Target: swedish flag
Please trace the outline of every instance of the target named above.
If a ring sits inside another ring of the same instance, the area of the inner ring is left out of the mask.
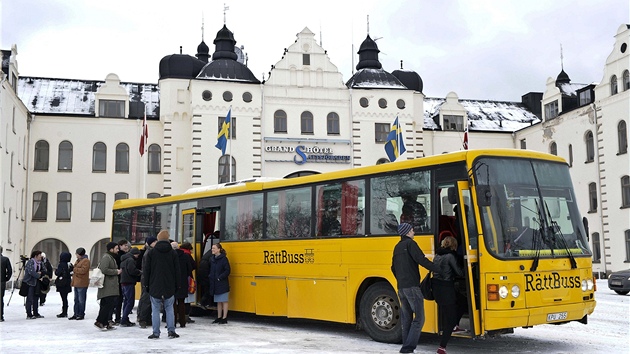
[[[231,108],[230,108],[224,122],[223,122],[221,130],[218,135],[218,140],[216,145],[215,146],[216,148],[221,150],[222,151],[222,155],[225,155],[225,151],[227,146],[227,142],[229,138],[230,134],[231,116]]]
[[[395,121],[387,137],[387,140],[384,147],[388,157],[391,162],[393,162],[401,155],[406,151],[402,133],[402,130],[398,121],[398,117],[396,117]]]

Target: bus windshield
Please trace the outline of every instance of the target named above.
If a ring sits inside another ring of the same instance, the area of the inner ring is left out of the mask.
[[[587,256],[591,255],[572,186],[568,167],[564,164],[555,162],[509,158],[480,158],[475,163],[473,169],[478,190],[483,190],[490,199],[489,206],[480,206],[483,233],[486,246],[493,255],[499,258],[516,259],[546,257],[568,257]]]

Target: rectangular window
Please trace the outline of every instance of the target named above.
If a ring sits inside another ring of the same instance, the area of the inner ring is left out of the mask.
[[[310,65],[310,54],[303,54],[303,65]]]
[[[430,213],[431,207],[431,171],[417,171],[388,176],[371,178],[370,219],[370,230],[367,231],[373,234],[386,234],[390,235],[397,234],[397,228],[400,222],[405,222],[413,225],[416,234],[427,233],[432,229]]]
[[[390,124],[386,123],[375,123],[375,142],[378,143],[384,143],[387,141],[387,137],[391,129]]]
[[[235,139],[236,137],[236,118],[233,116],[231,116],[230,121],[230,139]],[[218,129],[217,134],[221,132],[222,128],[224,122],[226,117],[219,117],[218,124]]]
[[[327,131],[328,135],[338,135],[340,134],[339,119],[339,115],[333,112],[333,113],[328,114],[327,119]]]
[[[47,192],[34,192],[33,195],[33,210],[32,221],[47,221]]]
[[[596,212],[597,210],[597,206],[598,202],[597,195],[596,184],[594,183],[590,183],[588,187],[589,197],[589,212]]]
[[[91,218],[92,221],[105,221],[105,207],[106,197],[105,193],[101,193],[97,192],[92,194]]]
[[[365,227],[364,222],[365,198],[365,180],[358,180],[316,186],[316,211],[317,215],[316,228],[316,236],[359,235],[364,234]]]
[[[106,117],[120,118],[124,118],[125,101],[117,100],[99,100],[99,116]]]
[[[578,97],[579,95],[579,106],[583,106],[591,103],[592,101],[591,90],[584,90],[586,91],[579,92]]]
[[[228,197],[226,200],[226,214],[225,227],[221,235],[222,240],[255,240],[262,239],[263,231],[263,216],[264,212],[263,205],[263,193],[257,194],[242,195],[235,197]]]
[[[630,262],[630,230],[625,230],[625,249],[626,257],[625,261],[628,262]]]
[[[453,115],[444,115],[443,117],[444,123],[444,127],[442,128],[446,131],[464,131],[463,116]]]
[[[143,240],[146,240],[147,237],[156,235],[154,228],[154,222],[155,216],[154,207],[143,207],[131,211],[131,233],[132,237],[129,241],[133,243],[139,243]],[[113,226],[116,227],[116,221]]]
[[[552,119],[557,117],[558,115],[558,102],[557,100],[544,105],[544,109],[545,107],[545,119]]]
[[[71,221],[71,193],[67,192],[61,192],[57,194],[57,212],[56,221]]]
[[[527,149],[526,139],[521,139],[520,142],[520,149]]]
[[[592,234],[593,250],[593,262],[596,263],[600,263],[601,261],[601,246],[599,233],[596,232]]]
[[[294,189],[270,192],[267,193],[267,206],[266,213],[267,217],[266,234],[266,238],[306,238],[311,237],[311,187],[303,187]]]

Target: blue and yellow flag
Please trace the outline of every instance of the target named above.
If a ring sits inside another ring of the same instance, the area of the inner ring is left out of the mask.
[[[227,142],[229,138],[230,134],[231,116],[231,106],[230,108],[224,122],[223,121],[222,127],[218,135],[218,140],[216,145],[214,146],[218,149],[222,151],[222,155],[225,155],[225,151],[227,146]]]
[[[406,151],[402,133],[402,130],[398,121],[398,117],[397,116],[390,132],[387,137],[387,140],[384,147],[390,162],[393,162],[401,155]]]

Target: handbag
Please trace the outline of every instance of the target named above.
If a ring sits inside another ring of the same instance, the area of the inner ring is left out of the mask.
[[[22,282],[20,287],[19,290],[19,295],[27,298],[29,290],[29,286],[26,282]]]
[[[424,277],[420,284],[420,289],[422,293],[425,300],[429,300],[431,301],[435,300],[435,298],[432,289],[432,271],[428,271],[430,272]]]
[[[93,270],[91,275],[90,278],[90,286],[94,286],[98,288],[102,288],[104,284],[104,280],[105,276],[102,272],[99,267],[98,267]]]
[[[196,292],[196,288],[197,288],[196,282],[193,277],[189,276],[188,279],[188,292],[189,294],[193,294]]]

